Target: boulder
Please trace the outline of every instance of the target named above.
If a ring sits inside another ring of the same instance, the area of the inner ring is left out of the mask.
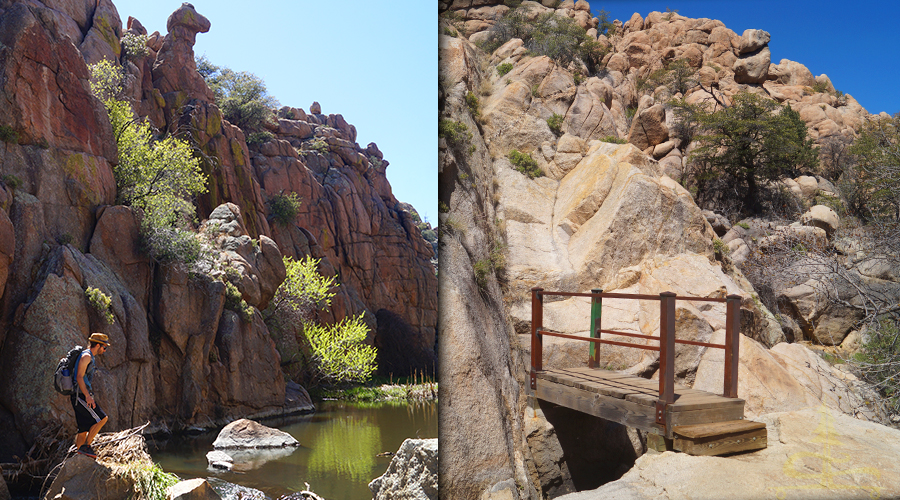
[[[413,500],[438,500],[438,439],[434,439],[406,439],[392,459],[387,471],[380,477],[369,483],[369,489],[373,492],[373,500],[385,500],[402,498]]]
[[[724,216],[705,209],[702,213],[717,235],[721,237],[728,233],[732,227],[729,221]]]
[[[769,69],[769,74],[768,78],[773,79],[777,83],[790,86],[801,86],[812,87],[815,83],[815,79],[807,67],[800,63],[786,59],[782,59],[778,65],[771,65]]]
[[[771,54],[768,47],[763,48],[743,55],[735,61],[732,67],[734,74],[734,81],[738,83],[751,84],[761,84],[766,81],[770,64]]]
[[[166,496],[167,500],[221,500],[221,496],[210,486],[206,479],[198,478],[179,482],[166,489]]]
[[[826,232],[829,237],[840,227],[840,220],[836,212],[829,207],[821,205],[815,205],[808,211],[801,216],[800,221],[804,225],[821,228]]]
[[[656,104],[640,112],[634,119],[628,134],[628,141],[642,151],[648,148],[667,141],[669,138],[669,131],[666,125],[665,112],[665,108],[663,104]]]
[[[812,176],[801,176],[794,180],[800,189],[802,197],[806,199],[812,199],[815,195],[818,189],[818,180]],[[812,110],[816,108],[808,108]]]
[[[850,301],[859,302],[855,291],[839,280],[834,289],[830,286],[826,289],[814,280],[809,282],[778,292],[777,297],[785,313],[796,321],[807,339],[823,345],[839,345],[865,314],[864,310],[844,305],[841,301]],[[839,300],[834,300],[831,294],[837,291]]]
[[[301,444],[289,434],[280,430],[268,427],[248,419],[239,419],[229,424],[222,429],[213,444],[214,449],[249,448],[272,448],[295,447]]]
[[[639,500],[663,499],[782,498],[841,500],[851,498],[892,498],[900,495],[900,466],[893,458],[900,450],[900,431],[874,423],[860,421],[830,409],[820,407],[787,412],[771,413],[754,419],[766,423],[767,435],[767,449],[724,457],[704,457],[672,452],[646,454],[637,460],[634,467],[620,479],[593,490],[561,496],[559,500],[598,500],[612,498]]]
[[[42,498],[46,500],[76,500],[88,498],[100,500],[118,500],[129,497],[134,492],[134,480],[126,474],[115,474],[113,467],[125,464],[110,464],[93,459],[80,454],[72,454],[62,462],[59,472]],[[145,459],[149,461],[149,455]]]
[[[742,34],[738,48],[738,54],[742,55],[757,51],[767,46],[771,38],[770,34],[768,32],[758,29],[748,29]]]
[[[872,404],[876,395],[853,375],[835,368],[813,351],[800,344],[780,343],[768,350],[760,343],[741,335],[739,350],[738,381],[738,397],[746,401],[744,412],[747,418],[754,418],[767,413],[789,411],[826,406],[830,409],[865,420],[877,421],[884,416]],[[720,349],[708,349],[703,355],[698,367],[693,388],[713,393],[722,394],[724,375],[724,351]],[[724,344],[724,331],[717,331],[709,342]]]
[[[148,308],[152,280],[151,259],[142,248],[138,221],[132,208],[125,206],[110,206],[98,212],[98,220],[90,245],[90,253],[109,266],[141,306]]]

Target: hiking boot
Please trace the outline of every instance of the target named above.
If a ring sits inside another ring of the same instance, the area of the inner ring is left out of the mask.
[[[97,456],[93,449],[89,446],[87,445],[83,445],[78,449],[78,453],[95,459],[97,458]]]

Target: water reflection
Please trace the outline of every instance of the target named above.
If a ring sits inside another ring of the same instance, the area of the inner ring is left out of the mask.
[[[233,471],[242,472],[258,469],[268,462],[286,458],[296,451],[296,447],[286,447],[284,448],[256,449],[233,449],[225,450],[228,455],[233,458]]]
[[[368,416],[350,415],[345,417],[325,422],[319,427],[310,445],[312,449],[308,464],[310,472],[323,475],[330,472],[356,482],[369,481],[374,478],[370,477],[375,465],[375,455],[379,453],[382,443],[380,429]]]
[[[175,473],[184,479],[213,477],[244,487],[262,491],[271,499],[305,489],[305,483],[309,483],[313,491],[329,500],[355,500],[372,497],[367,483],[386,472],[391,457],[376,457],[381,452],[395,452],[406,438],[437,438],[437,403],[428,403],[411,406],[404,404],[377,404],[361,405],[327,401],[320,404],[318,413],[279,421],[268,420],[261,422],[289,433],[301,443],[301,447],[275,450],[284,456],[261,455],[257,452],[238,459],[236,450],[226,450],[235,460],[235,471],[211,471],[207,469],[206,453],[210,451],[216,436],[215,432],[192,438],[173,439],[166,443],[151,443],[151,454],[165,471]],[[239,461],[246,465],[246,470],[239,470]]]

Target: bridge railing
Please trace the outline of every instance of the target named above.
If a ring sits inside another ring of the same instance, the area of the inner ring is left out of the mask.
[[[536,375],[543,370],[542,364],[544,335],[590,342],[588,365],[596,368],[599,363],[599,343],[656,351],[660,352],[659,383],[659,398],[656,405],[656,422],[664,423],[665,406],[674,403],[674,359],[676,343],[724,349],[725,357],[723,396],[737,399],[740,319],[740,295],[730,295],[725,298],[710,298],[679,296],[671,292],[663,292],[658,295],[649,295],[614,293],[605,293],[596,289],[590,293],[570,292],[549,292],[537,287],[532,289],[532,319],[530,384],[532,389],[536,389]],[[726,332],[724,345],[677,339],[675,332],[675,310],[676,300],[703,302],[718,302],[726,304]],[[660,337],[601,329],[602,298],[660,301]],[[590,297],[592,302],[590,338],[543,330],[543,296]],[[601,339],[603,333],[658,341],[659,345],[638,344]]]

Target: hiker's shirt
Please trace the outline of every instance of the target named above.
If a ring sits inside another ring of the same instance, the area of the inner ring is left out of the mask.
[[[86,368],[83,378],[89,394],[93,397],[92,380],[96,367],[90,349],[85,349],[79,358],[75,368],[75,384],[76,390],[74,394],[80,393],[80,386],[77,379],[78,369],[78,363],[80,363],[85,352],[91,356],[89,363]]]

